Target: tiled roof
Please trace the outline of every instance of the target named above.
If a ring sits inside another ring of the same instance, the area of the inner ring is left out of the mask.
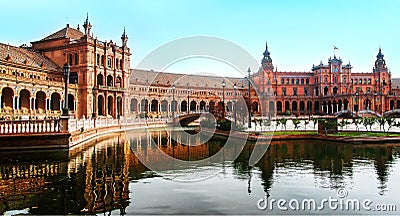
[[[7,58],[10,58],[10,61],[14,63],[26,65],[41,68],[43,63],[43,66],[47,69],[51,69],[56,70],[60,69],[59,66],[46,57],[41,55],[41,54],[31,51],[25,48],[16,47],[9,45],[1,43],[0,44],[0,59],[6,61],[7,61]]]
[[[70,38],[76,40],[81,38],[81,37],[85,35],[80,31],[76,29],[69,27],[69,25],[66,26],[66,27],[46,37],[40,40],[42,41],[54,39],[61,38]]]
[[[392,89],[395,89],[400,88],[400,78],[393,78],[391,81]]]
[[[193,88],[197,87],[202,88],[222,88],[222,81],[225,80],[226,88],[232,88],[235,81],[239,89],[242,85],[245,87],[248,85],[246,79],[242,78],[234,78],[222,77],[199,75],[194,75],[182,74],[163,72],[159,72],[143,70],[132,69],[131,72],[130,84],[141,84],[164,85],[168,86],[174,84],[178,87],[186,87],[188,86]]]

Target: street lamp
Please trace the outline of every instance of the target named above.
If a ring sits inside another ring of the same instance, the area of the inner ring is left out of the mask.
[[[174,118],[175,112],[175,90],[176,88],[174,83],[172,86],[173,93],[172,91],[173,95],[171,106],[172,112],[172,118]]]
[[[234,108],[233,106],[234,112],[234,126],[236,129],[237,120],[237,116],[236,111],[237,113],[236,106],[236,101],[237,103],[236,98],[236,96],[237,86],[235,81],[234,86],[234,98],[233,103],[234,101]]]
[[[226,117],[225,116],[225,104],[224,102],[225,98],[224,89],[226,84],[224,80],[222,82],[222,118]]]
[[[358,116],[359,104],[359,92],[357,91],[355,95],[356,95],[357,99],[357,103],[356,112],[356,116]]]
[[[188,97],[187,110],[187,114],[189,114],[190,110],[190,91],[191,91],[189,87],[188,87],[187,91],[188,93]]]
[[[250,78],[251,80],[250,75],[250,73],[251,71],[249,66],[247,73],[248,71],[248,111],[249,109],[248,116],[248,128],[251,128],[251,97],[250,99],[251,95],[251,93],[250,86],[251,88]]]
[[[64,95],[64,104],[63,111],[62,115],[64,116],[68,116],[69,115],[68,102],[68,87],[70,72],[70,68],[71,68],[69,64],[67,63],[65,63],[63,67],[64,77],[64,86],[65,90]]]
[[[97,106],[96,102],[97,98],[97,89],[95,85],[92,89],[93,97],[93,108],[92,117],[95,118],[97,117],[97,108],[96,110]]]

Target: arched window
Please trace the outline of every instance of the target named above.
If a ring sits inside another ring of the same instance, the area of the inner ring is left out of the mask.
[[[75,62],[74,61],[75,65],[78,65],[79,63],[79,57],[78,53],[76,53],[74,54]]]

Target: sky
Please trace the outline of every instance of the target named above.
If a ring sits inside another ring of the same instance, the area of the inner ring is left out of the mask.
[[[120,38],[125,26],[129,39],[128,44],[131,50],[131,68],[136,68],[141,61],[153,51],[167,43],[181,38],[195,36],[208,36],[220,38],[242,47],[260,64],[267,40],[274,66],[280,71],[310,71],[313,64],[317,64],[321,61],[326,64],[329,57],[333,55],[333,46],[339,47],[335,54],[347,64],[350,60],[354,72],[372,72],[378,49],[381,48],[393,77],[400,77],[400,25],[399,0],[337,0],[333,1],[319,0],[242,1],[238,0],[163,0],[123,1],[119,0],[109,1],[48,0],[28,1],[15,0],[1,2],[0,42],[17,46],[38,40],[64,27],[68,23],[73,27],[82,26],[88,12],[94,35],[103,41],[113,41],[121,44]],[[171,65],[163,70],[184,73],[210,73],[223,76],[241,76],[231,65],[214,59],[200,58],[188,58]]]

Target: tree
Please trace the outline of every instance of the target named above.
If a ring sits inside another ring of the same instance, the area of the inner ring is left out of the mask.
[[[387,132],[389,132],[391,128],[392,127],[396,125],[395,119],[392,117],[388,117],[387,119],[386,117],[386,121],[388,124],[388,128]]]
[[[383,117],[378,118],[377,120],[380,126],[380,130],[382,130],[382,127],[384,132],[385,132],[385,125],[386,121],[385,117],[381,116]]]
[[[284,126],[286,132],[286,124],[288,119],[284,118],[282,118],[281,117],[280,122],[282,125],[283,126]]]
[[[307,126],[309,123],[309,121],[307,120],[304,121],[305,129],[306,130],[307,130]]]
[[[269,129],[270,129],[271,123],[272,122],[268,119],[265,119],[264,122],[264,126],[265,126]]]
[[[318,118],[313,118],[312,120],[313,120],[314,128],[315,130],[316,125],[318,122]]]
[[[300,122],[301,124],[300,120],[296,119],[293,119],[292,121],[295,127],[295,130],[299,128]]]
[[[360,118],[356,116],[357,117],[353,117],[352,120],[353,122],[351,123],[355,124],[357,132],[358,130],[359,132],[359,126],[362,122],[362,118],[361,120]]]

